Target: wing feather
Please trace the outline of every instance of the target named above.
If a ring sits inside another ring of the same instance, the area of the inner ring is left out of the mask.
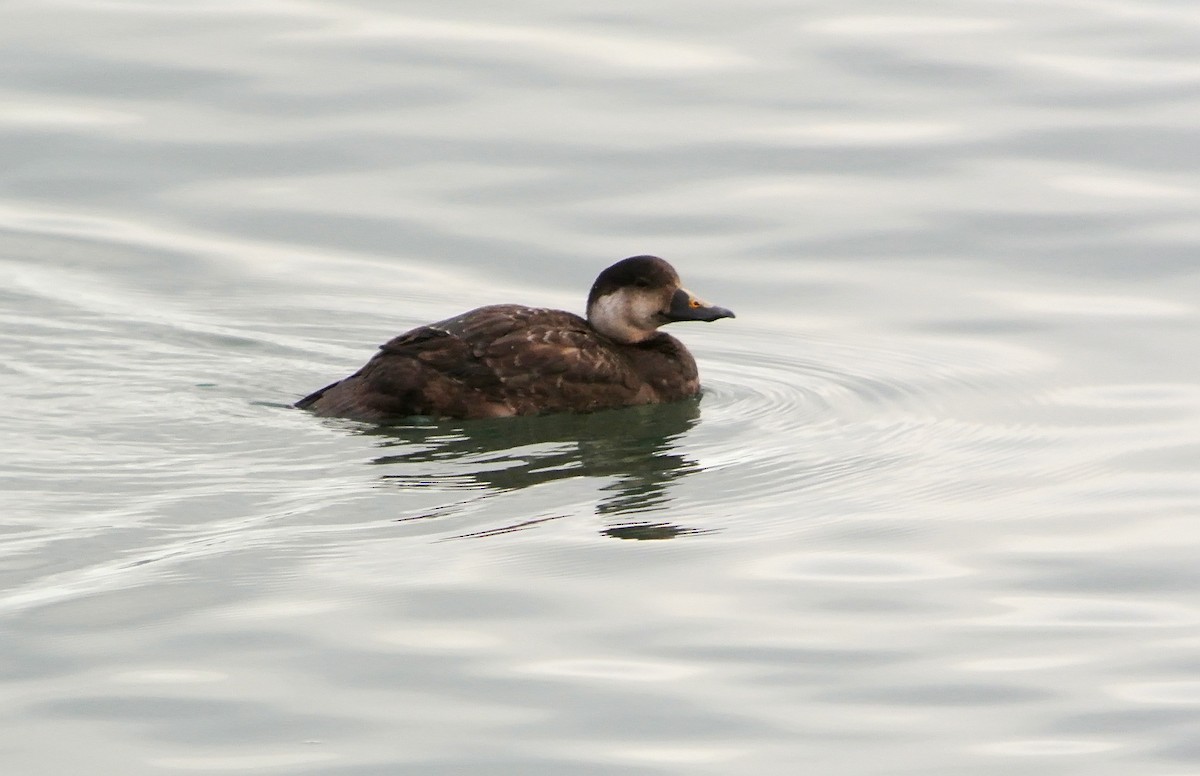
[[[320,413],[378,420],[411,415],[443,415],[465,417],[567,411],[588,411],[659,400],[654,388],[643,380],[629,355],[595,332],[582,318],[568,312],[512,305],[494,305],[412,330],[387,341],[360,371],[307,397],[299,403]]]

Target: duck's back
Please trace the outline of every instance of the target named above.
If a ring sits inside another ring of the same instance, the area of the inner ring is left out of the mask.
[[[319,390],[296,404],[322,415],[381,421],[417,416],[473,418],[557,412],[580,412],[682,398],[699,390],[694,361],[680,343],[665,334],[644,345],[617,345],[597,334],[583,318],[564,311],[508,305],[482,307],[447,320],[416,328],[387,342],[365,366],[350,377]]]

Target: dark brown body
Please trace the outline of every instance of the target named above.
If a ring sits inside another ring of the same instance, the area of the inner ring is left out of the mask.
[[[674,401],[698,394],[699,382],[695,360],[678,340],[660,331],[642,343],[622,344],[602,336],[582,317],[563,311],[508,305],[482,307],[447,320],[416,328],[385,343],[363,369],[310,395],[295,404],[321,415],[383,422],[417,416],[476,418],[559,412],[587,412],[616,407]]]

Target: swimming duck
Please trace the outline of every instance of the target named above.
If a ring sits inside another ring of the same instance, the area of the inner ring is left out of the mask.
[[[588,412],[617,407],[668,402],[696,395],[700,388],[695,360],[682,343],[658,328],[674,321],[711,321],[735,316],[730,310],[708,304],[682,287],[675,268],[656,256],[635,256],[620,261],[600,273],[587,296],[586,319],[565,311],[516,305],[490,305],[406,332],[385,343],[360,370],[301,399],[295,406],[320,414],[382,423],[417,416],[480,418],[559,412]]]

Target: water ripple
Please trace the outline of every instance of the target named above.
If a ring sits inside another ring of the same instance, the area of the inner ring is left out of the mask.
[[[968,568],[936,558],[923,558],[911,553],[907,554],[807,552],[800,554],[767,556],[754,565],[754,575],[766,578],[884,584],[965,576],[972,573]]]
[[[1012,420],[1039,402],[1037,392],[1024,386],[1051,361],[1036,352],[985,340],[892,336],[870,350],[860,342],[796,335],[774,330],[757,338],[770,344],[770,350],[751,353],[742,348],[706,347],[700,359],[705,381],[704,420],[694,435],[698,444],[697,457],[708,471],[737,472],[723,493],[776,508],[782,500],[815,489],[837,494],[843,503],[855,498],[857,482],[880,495],[957,498],[1002,485],[1002,478],[1027,467],[1030,456],[1059,438],[1063,431],[1054,425]],[[991,477],[965,476],[972,468],[987,464]],[[993,397],[986,413],[979,412],[979,396]],[[740,336],[755,342],[755,331]],[[893,489],[880,488],[880,483],[892,483]]]
[[[1165,628],[1191,626],[1200,620],[1200,612],[1191,607],[1167,602],[1074,597],[1058,597],[1043,595],[1034,597],[1005,596],[997,599],[996,603],[1009,607],[1009,612],[985,619],[988,623],[1008,627],[1100,628],[1136,628],[1159,627]]]

